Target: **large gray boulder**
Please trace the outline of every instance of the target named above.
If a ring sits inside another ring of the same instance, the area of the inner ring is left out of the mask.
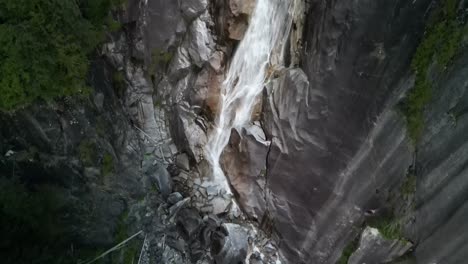
[[[198,67],[202,67],[204,63],[209,60],[214,51],[214,41],[208,28],[207,22],[201,18],[196,18],[192,23],[189,29],[190,43],[188,47],[188,52],[192,60]]]
[[[211,251],[215,260],[215,264],[235,264],[244,263],[246,259],[248,251],[248,230],[241,226],[236,224],[227,223],[223,224],[220,230],[213,234],[213,242]]]
[[[208,0],[182,0],[184,1],[180,1],[180,8],[186,20],[191,21],[202,14],[206,9],[208,4]]]
[[[170,175],[166,168],[162,165],[158,164],[155,165],[150,167],[146,173],[153,179],[159,190],[162,193],[163,197],[168,197],[172,192],[173,183]]]
[[[391,239],[387,239],[380,233],[378,229],[370,227],[366,227],[362,233],[359,243],[359,247],[350,257],[347,264],[360,264],[383,263],[387,263],[392,261],[402,256],[413,246],[410,242],[402,240]]]

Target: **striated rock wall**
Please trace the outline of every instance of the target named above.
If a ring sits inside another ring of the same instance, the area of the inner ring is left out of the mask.
[[[465,55],[460,54],[450,67],[433,76],[433,99],[425,111],[426,128],[420,144],[415,146],[407,134],[405,121],[397,105],[414,84],[409,64],[423,34],[430,13],[431,1],[311,1],[306,22],[300,68],[286,69],[267,88],[267,105],[264,111],[264,127],[272,143],[268,154],[266,175],[269,216],[282,251],[288,263],[344,263],[342,252],[361,231],[364,223],[378,224],[381,218],[390,216],[392,224],[398,225],[399,236],[414,242],[414,252],[404,257],[416,263],[459,263],[466,256],[463,242],[465,238],[458,233],[465,228],[460,221],[465,215],[464,193],[464,137],[462,136],[466,81],[461,73],[466,67]],[[380,259],[368,252],[375,263],[385,262],[392,253],[389,249],[388,255]]]

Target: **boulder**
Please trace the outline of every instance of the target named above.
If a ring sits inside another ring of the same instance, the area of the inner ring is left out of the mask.
[[[191,41],[188,48],[188,51],[193,61],[197,66],[202,67],[203,64],[209,60],[211,56],[214,51],[214,47],[215,45],[211,34],[208,28],[207,23],[200,18],[196,18],[192,23],[189,29],[189,33]]]
[[[181,229],[183,235],[184,234],[185,235],[187,239],[191,239],[195,237],[195,236],[199,231],[203,221],[196,209],[188,208],[183,208],[178,214],[176,218],[176,222],[178,227]]]
[[[206,9],[208,4],[208,0],[182,0],[180,4],[180,8],[184,17],[187,21],[191,21],[201,15]]]
[[[190,170],[190,166],[189,159],[187,155],[188,154],[183,153],[181,154],[179,154],[176,158],[176,165],[181,169],[186,170],[184,171],[188,171]]]
[[[351,255],[348,261],[348,264],[377,263],[386,263],[390,262],[403,255],[413,246],[412,243],[402,240],[392,239],[388,239],[382,236],[378,229],[370,227],[366,227],[361,236],[358,249]]]
[[[236,224],[228,223],[224,223],[212,236],[213,241],[211,250],[216,264],[236,264],[243,263],[246,261],[249,244],[248,243],[248,230],[241,226]]]
[[[173,205],[182,200],[183,200],[183,196],[178,192],[173,192],[175,193],[170,194],[167,199],[168,203],[171,205]]]
[[[166,168],[162,165],[157,164],[157,165],[152,166],[147,170],[146,174],[148,175],[154,180],[163,196],[167,197],[172,193],[172,189],[173,183],[170,175]]]

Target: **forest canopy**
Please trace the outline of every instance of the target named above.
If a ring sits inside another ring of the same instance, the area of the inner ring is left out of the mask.
[[[49,101],[59,97],[83,93],[87,90],[86,79],[90,62],[89,57],[99,43],[103,41],[106,31],[116,28],[116,23],[110,15],[111,8],[122,0],[1,0],[0,5],[0,110],[11,111],[24,107],[39,99]]]

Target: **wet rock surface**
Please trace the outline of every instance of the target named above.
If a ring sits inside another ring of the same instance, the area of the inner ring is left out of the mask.
[[[223,224],[219,230],[213,235],[213,240],[212,250],[215,261],[215,263],[221,263],[232,264],[243,263],[247,256],[248,246],[248,231],[241,226],[234,224]]]

